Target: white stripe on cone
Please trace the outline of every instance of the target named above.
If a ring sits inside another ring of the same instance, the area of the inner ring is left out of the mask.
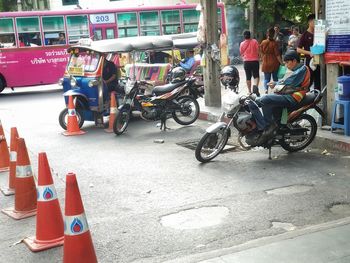
[[[37,186],[37,201],[44,202],[52,201],[53,200],[57,199],[57,193],[55,188],[53,184],[49,185],[41,186]]]
[[[71,236],[83,234],[89,230],[89,228],[85,214],[85,213],[82,214],[74,216],[65,216],[64,229],[64,234],[67,235]]]
[[[16,162],[17,160],[17,152],[15,151],[10,151],[10,161],[12,162]]]
[[[110,113],[113,114],[117,113],[117,107],[111,107],[110,109]]]
[[[17,166],[16,169],[16,177],[19,178],[25,178],[33,176],[32,168],[31,165],[26,165],[24,166]]]
[[[76,113],[75,109],[68,109],[68,115],[71,116],[75,116],[76,114]]]

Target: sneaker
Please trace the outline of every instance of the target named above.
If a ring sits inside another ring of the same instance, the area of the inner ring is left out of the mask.
[[[258,86],[254,85],[253,86],[253,93],[257,95],[257,97],[260,97],[260,94]]]

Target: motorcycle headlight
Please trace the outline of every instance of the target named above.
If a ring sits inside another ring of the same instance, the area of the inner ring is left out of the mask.
[[[77,84],[76,80],[73,76],[70,80],[70,85],[73,87],[75,87]]]
[[[88,86],[91,88],[98,85],[98,81],[96,80],[91,80],[88,82]]]
[[[60,86],[63,86],[64,79],[62,78],[60,78],[58,82],[59,87]]]

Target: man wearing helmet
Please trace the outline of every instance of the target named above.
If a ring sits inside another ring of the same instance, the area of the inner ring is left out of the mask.
[[[294,50],[288,50],[284,56],[284,62],[286,66],[291,72],[291,74],[287,74],[283,79],[277,82],[271,82],[268,84],[271,89],[274,89],[275,94],[268,94],[256,100],[257,104],[262,107],[263,117],[259,111],[252,110],[254,117],[257,119],[258,129],[263,131],[259,140],[261,144],[269,138],[277,127],[277,125],[274,119],[274,113],[279,112],[283,107],[290,108],[296,108],[308,91],[310,79],[310,71],[305,65],[299,64],[300,60],[298,53]]]

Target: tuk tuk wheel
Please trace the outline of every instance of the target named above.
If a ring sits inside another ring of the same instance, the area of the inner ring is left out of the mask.
[[[0,75],[0,94],[5,88],[5,84],[2,78],[1,77]]]
[[[66,108],[64,109],[63,109],[59,115],[59,123],[61,127],[65,130],[67,130],[68,113],[68,109]],[[78,109],[76,109],[76,115],[78,120],[79,128],[81,128],[83,126],[84,122],[84,117],[82,111]]]

